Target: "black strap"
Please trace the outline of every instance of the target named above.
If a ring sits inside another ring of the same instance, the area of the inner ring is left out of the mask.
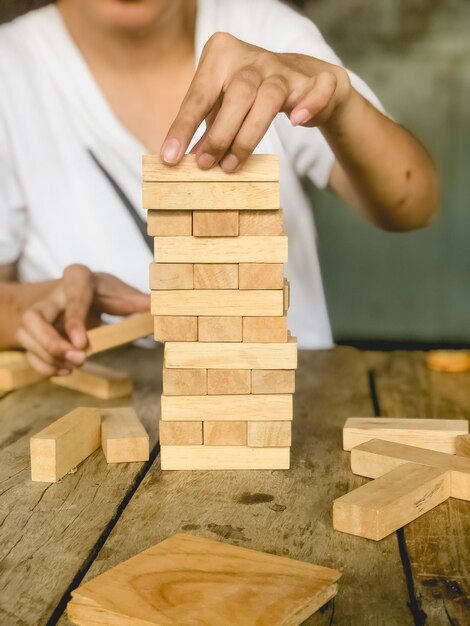
[[[94,162],[106,178],[128,212],[139,230],[147,246],[153,255],[153,238],[147,234],[147,226],[145,221],[141,217],[127,196],[115,180],[98,159],[91,149],[88,149],[88,152]]]

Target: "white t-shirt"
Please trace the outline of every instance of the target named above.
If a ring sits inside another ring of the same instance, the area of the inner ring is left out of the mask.
[[[148,150],[117,120],[53,4],[27,14],[0,28],[0,265],[18,261],[20,280],[27,282],[59,277],[66,265],[81,262],[96,271],[106,271],[143,290],[148,290],[148,269],[151,253],[135,221],[110,183],[91,156],[90,151],[117,183],[144,220],[146,216],[141,206],[141,156]],[[302,347],[325,348],[333,345],[321,278],[311,209],[299,179],[308,176],[320,189],[327,185],[334,156],[318,129],[293,128],[285,115],[279,114],[255,151],[279,154],[281,159],[281,204],[285,211],[286,232],[289,237],[289,260],[285,272],[291,284],[290,328]],[[195,42],[197,59],[206,41],[216,31],[226,31],[243,40],[273,51],[303,53],[337,64],[341,63],[311,21],[275,0],[198,0]],[[379,103],[364,82],[351,73],[353,85],[379,108]]]

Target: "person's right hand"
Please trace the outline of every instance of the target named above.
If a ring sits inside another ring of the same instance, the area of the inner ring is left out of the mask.
[[[66,268],[61,279],[48,296],[37,302],[24,312],[16,336],[18,342],[26,351],[26,356],[29,362],[36,370],[45,375],[66,375],[84,363],[87,344],[86,327],[99,325],[101,313],[123,316],[138,312],[147,312],[150,307],[150,297],[109,274],[91,272],[86,266],[75,264]]]

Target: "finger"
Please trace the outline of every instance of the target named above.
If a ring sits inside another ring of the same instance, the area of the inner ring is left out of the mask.
[[[63,277],[63,286],[65,294],[64,325],[65,331],[74,346],[79,351],[84,349],[87,345],[86,324],[86,319],[92,304],[94,289],[94,277],[92,272],[86,267],[82,265],[76,264],[66,268]]]
[[[31,366],[37,371],[41,374],[48,376],[52,376],[57,373],[57,369],[53,366],[43,361],[36,355],[30,352],[26,352],[26,358]]]
[[[205,140],[210,129],[219,111],[222,104],[222,97],[220,96],[217,100],[215,104],[205,119],[205,123],[206,127],[202,136],[194,145],[190,150],[190,154],[196,154],[201,146]]]
[[[125,283],[116,277],[106,273],[96,273],[96,303],[100,311],[115,315],[127,315],[138,312],[148,312],[150,309],[150,295],[143,292]]]
[[[288,94],[287,84],[281,76],[271,76],[262,83],[258,90],[256,99],[251,109],[234,140],[229,152],[222,161],[221,166],[226,172],[233,172],[250,156],[265,134],[276,115],[281,111]]]
[[[62,364],[66,359],[66,354],[73,349],[72,344],[63,338],[51,324],[49,320],[44,317],[43,309],[49,309],[49,313],[52,305],[50,301],[42,303],[39,303],[33,308],[25,312],[22,318],[22,328],[27,335],[37,344],[42,348],[38,352],[38,357],[40,357],[43,351],[51,357],[55,361]]]
[[[22,327],[20,327],[16,334],[16,338],[19,344],[27,351],[35,355],[44,362],[56,368],[62,367],[64,366],[64,362],[55,358],[51,354],[47,352],[43,346]]]
[[[290,113],[290,121],[294,126],[301,125],[314,126],[322,123],[329,115],[334,105],[334,97],[338,82],[336,76],[331,72],[322,72],[309,80],[307,89]]]

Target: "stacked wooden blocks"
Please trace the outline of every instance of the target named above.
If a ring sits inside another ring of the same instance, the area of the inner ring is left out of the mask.
[[[200,170],[193,155],[187,155],[179,165],[169,168],[154,156],[145,156],[143,162],[143,205],[148,211],[148,233],[155,238],[155,262],[150,266],[151,310],[154,316],[155,339],[165,343],[162,405],[160,427],[162,469],[285,469],[289,467],[294,376],[297,363],[297,344],[287,331],[287,311],[289,304],[289,287],[283,272],[287,256],[287,238],[283,233],[283,216],[279,204],[279,161],[274,155],[256,155],[251,157],[240,172],[226,175],[219,167],[206,171]]]

